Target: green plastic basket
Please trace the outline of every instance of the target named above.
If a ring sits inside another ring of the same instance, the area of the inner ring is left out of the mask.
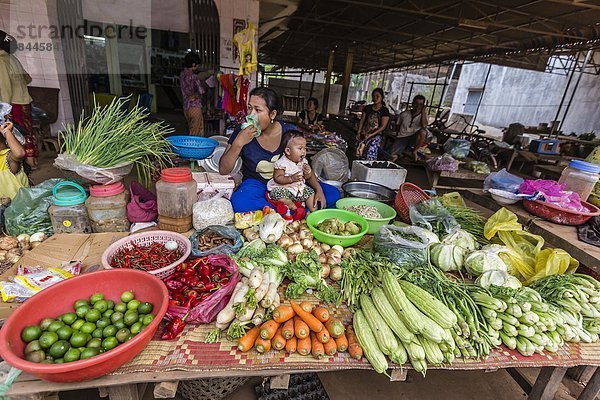
[[[310,213],[306,220],[308,226],[314,236],[314,238],[323,243],[331,245],[339,245],[343,247],[348,247],[358,243],[363,236],[368,232],[368,223],[362,216],[348,211],[336,209],[325,209],[316,211]],[[331,218],[336,218],[345,223],[352,221],[359,223],[362,228],[361,232],[359,234],[348,236],[341,236],[324,233],[316,228],[317,225],[325,220]]]
[[[377,219],[364,217],[368,224],[368,229],[367,234],[374,234],[379,231],[380,227],[391,223],[391,221],[395,219],[397,214],[393,208],[381,202],[369,199],[365,199],[349,197],[347,198],[342,198],[336,202],[336,208],[347,211],[346,207],[361,205],[374,206],[378,210],[382,217]]]

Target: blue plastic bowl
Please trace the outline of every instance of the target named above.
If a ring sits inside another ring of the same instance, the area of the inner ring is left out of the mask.
[[[211,156],[219,143],[216,140],[208,138],[193,136],[172,136],[167,138],[171,146],[174,153],[183,158],[197,160],[205,159]]]

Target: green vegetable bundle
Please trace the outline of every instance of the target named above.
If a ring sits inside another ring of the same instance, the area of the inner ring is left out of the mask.
[[[90,117],[84,118],[83,112],[77,125],[68,125],[65,132],[62,136],[62,148],[64,153],[74,156],[80,163],[98,168],[112,168],[132,163],[136,165],[139,179],[147,184],[150,182],[152,173],[170,165],[171,146],[164,136],[174,130],[161,122],[150,122],[146,120],[147,112],[137,105],[127,111],[125,105],[130,98],[116,98],[106,107],[100,107],[96,103]]]

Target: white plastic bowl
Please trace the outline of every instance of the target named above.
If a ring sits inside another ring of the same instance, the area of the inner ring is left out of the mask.
[[[521,198],[515,194],[511,192],[495,189],[488,189],[492,197],[498,204],[503,205],[509,205],[517,203]]]

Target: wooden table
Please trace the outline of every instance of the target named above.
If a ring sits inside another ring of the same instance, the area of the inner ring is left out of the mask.
[[[427,164],[425,168],[429,182],[431,186],[431,189],[436,189],[459,190],[468,189],[468,187],[451,185],[442,185],[438,183],[441,178],[456,180],[463,182],[478,183],[483,182],[488,175],[486,174],[480,174],[461,167],[456,171],[433,171]]]

